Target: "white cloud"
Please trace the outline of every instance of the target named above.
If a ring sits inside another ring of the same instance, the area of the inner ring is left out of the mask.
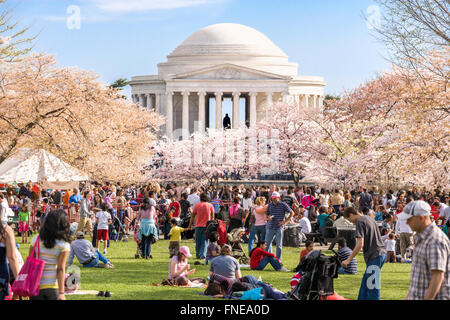
[[[224,0],[88,0],[93,4],[99,9],[106,12],[115,13],[140,12],[162,9],[173,9],[187,7],[197,6],[209,4],[213,4],[217,3],[224,2]]]

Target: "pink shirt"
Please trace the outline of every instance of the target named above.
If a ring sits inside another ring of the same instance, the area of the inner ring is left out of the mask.
[[[145,219],[149,219],[156,220],[156,214],[155,207],[153,206],[151,206],[151,208],[147,210],[139,210],[137,218],[139,220]]]
[[[172,261],[176,261],[175,272],[177,273],[186,265],[188,264],[187,260],[186,258],[184,262],[179,262],[177,256],[175,256],[170,260],[169,267],[169,279],[171,279],[173,278],[171,273],[171,269],[170,266],[172,265]],[[177,277],[186,276],[186,272],[184,272],[179,275]]]
[[[265,215],[267,208],[268,205],[264,205],[266,206],[259,206],[255,208],[255,226],[261,226],[266,225],[267,221],[265,219]]]

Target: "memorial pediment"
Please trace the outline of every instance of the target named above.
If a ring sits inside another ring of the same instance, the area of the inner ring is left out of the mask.
[[[279,75],[258,70],[236,65],[230,64],[226,64],[222,65],[216,66],[197,70],[186,73],[175,75],[170,79],[177,80],[188,80],[186,79],[195,80],[289,80],[290,77]]]

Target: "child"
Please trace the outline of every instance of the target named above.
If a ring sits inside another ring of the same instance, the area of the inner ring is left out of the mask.
[[[303,259],[303,258],[307,256],[310,252],[314,250],[314,242],[308,240],[306,241],[305,242],[305,249],[301,251],[300,258],[299,264]]]
[[[108,206],[106,203],[102,203],[101,207],[101,211],[99,211],[96,215],[97,231],[96,244],[96,248],[98,248],[99,241],[102,240],[104,241],[104,249],[103,254],[107,253],[106,247],[107,249],[107,241],[109,240],[108,233],[109,229],[109,225],[112,223],[112,219],[110,213],[106,210],[108,210]]]
[[[29,223],[30,213],[27,205],[22,205],[21,210],[18,214],[19,218],[19,231],[22,237],[22,244],[27,243],[29,228]]]
[[[169,248],[170,258],[178,254],[180,246],[181,238],[181,233],[185,231],[185,228],[179,227],[177,221],[177,219],[173,218],[170,219],[171,228],[169,233],[168,234],[170,237]]]
[[[396,242],[394,233],[390,233],[388,237],[389,238],[385,240],[385,245],[387,253],[386,263],[391,263],[389,262],[395,263],[396,261],[396,254],[395,250]]]
[[[206,265],[208,265],[208,262],[211,261],[220,254],[220,249],[218,243],[219,237],[219,233],[215,231],[211,233],[209,237],[210,243],[207,248],[206,256],[205,261]]]

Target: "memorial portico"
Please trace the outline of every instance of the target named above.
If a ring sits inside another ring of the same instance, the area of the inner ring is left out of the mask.
[[[298,107],[317,110],[322,108],[325,83],[322,77],[297,75],[297,65],[289,62],[287,56],[265,36],[256,30],[249,27],[235,24],[218,24],[200,30],[193,34],[168,56],[168,62],[158,64],[158,76],[141,76],[133,77],[131,82],[133,102],[166,116],[166,123],[161,133],[176,139],[185,139],[195,132],[205,133],[207,129],[223,130],[223,105],[225,99],[230,99],[232,106],[231,119],[232,129],[246,125],[252,127],[266,117],[268,107],[276,102],[295,103]],[[214,123],[209,122],[214,114]],[[229,35],[235,33],[235,38]]]

